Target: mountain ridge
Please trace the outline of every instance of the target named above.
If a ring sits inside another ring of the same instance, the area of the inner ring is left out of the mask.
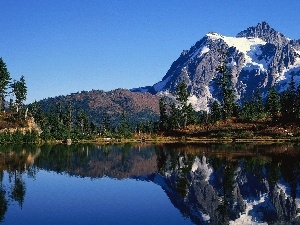
[[[69,104],[75,109],[79,108],[85,111],[93,123],[100,125],[106,119],[108,119],[114,127],[122,120],[122,115],[124,112],[130,123],[135,124],[139,122],[144,122],[158,119],[159,109],[159,97],[148,93],[135,93],[128,90],[119,88],[111,91],[106,92],[101,90],[84,91],[70,94],[65,96],[60,96],[44,99],[38,102],[44,111],[50,112],[51,108],[56,107],[58,103],[65,107]]]
[[[254,26],[240,32],[234,37],[229,37],[213,32],[207,34],[193,45],[189,50],[184,50],[180,55],[173,63],[161,81],[151,86],[130,89],[134,92],[148,92],[154,94],[169,95],[181,81],[185,81],[191,93],[190,101],[193,105],[196,111],[204,110],[208,110],[211,103],[215,100],[219,100],[218,86],[214,80],[217,66],[221,63],[221,58],[219,52],[220,48],[224,51],[228,52],[227,60],[233,76],[232,80],[233,82],[237,100],[250,97],[257,88],[261,89],[263,96],[266,96],[267,91],[271,86],[275,85],[280,92],[286,89],[292,75],[297,85],[300,83],[300,40],[291,40],[271,27],[267,22],[262,22]]]
[[[233,77],[232,79],[237,102],[249,97],[258,89],[260,89],[264,98],[269,88],[275,84],[278,91],[284,91],[287,87],[293,75],[296,85],[300,84],[300,40],[292,40],[286,37],[282,34],[274,29],[267,22],[261,22],[240,32],[234,37],[229,37],[213,32],[208,33],[187,50],[183,50],[179,56],[171,65],[169,69],[160,81],[152,85],[128,90],[124,89],[118,89],[106,92],[99,90],[85,91],[63,96],[54,97],[41,100],[42,107],[48,111],[51,105],[55,105],[59,101],[64,103],[71,102],[74,107],[79,107],[85,110],[93,122],[97,124],[101,124],[105,118],[110,117],[114,126],[120,122],[123,111],[129,118],[129,120],[135,124],[139,121],[157,120],[159,116],[159,98],[162,96],[171,96],[180,82],[185,81],[187,87],[191,94],[189,101],[193,106],[196,111],[209,111],[210,106],[214,100],[221,100],[218,84],[214,79],[217,74],[216,69],[221,63],[220,49],[228,53],[227,61]]]

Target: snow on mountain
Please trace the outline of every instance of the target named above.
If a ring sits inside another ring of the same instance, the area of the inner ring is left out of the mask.
[[[242,214],[241,214],[239,218],[235,220],[229,221],[229,224],[232,225],[247,224],[256,225],[260,224],[261,225],[265,225],[269,224],[265,222],[261,222],[262,216],[263,216],[262,213],[259,212],[254,210],[254,207],[260,204],[261,204],[265,203],[267,198],[268,198],[267,194],[263,194],[259,199],[251,199],[245,200],[246,206],[245,212]]]
[[[205,181],[209,181],[211,174],[212,176],[213,170],[209,165],[205,156],[203,156],[201,160],[197,157],[196,157],[194,162],[192,166],[192,172],[195,173],[201,174],[201,175]]]
[[[231,70],[237,100],[244,98],[249,98],[255,90],[260,89],[264,97],[271,86],[275,85],[279,91],[285,90],[292,75],[297,85],[300,84],[300,41],[296,40],[291,40],[272,28],[265,22],[261,22],[256,26],[247,28],[246,30],[242,31],[235,37],[229,37],[213,32],[208,33],[188,50],[184,50],[180,55],[173,63],[161,81],[151,86],[132,89],[132,91],[139,92],[149,92],[153,94],[157,94],[172,93],[180,82],[185,81],[191,94],[189,100],[197,111],[202,110],[208,110],[211,103],[215,100],[220,100],[218,86],[213,78],[216,76],[216,68],[220,65],[221,61],[219,50],[221,49],[228,52],[227,60]]]

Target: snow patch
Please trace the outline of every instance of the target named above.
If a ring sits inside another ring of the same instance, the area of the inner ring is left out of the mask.
[[[207,214],[205,214],[201,212],[202,220],[205,221],[209,221],[210,220],[210,216]]]
[[[251,70],[254,68],[259,69],[263,71],[267,71],[268,66],[271,60],[272,59],[270,59],[266,61],[265,59],[259,60],[256,58],[262,54],[260,47],[266,44],[266,42],[259,38],[234,37],[228,37],[220,35],[216,33],[210,33],[206,35],[211,38],[213,40],[221,39],[225,41],[230,47],[234,47],[240,52],[244,53],[245,59],[244,65],[244,69],[248,69]]]
[[[268,196],[269,195],[265,194],[261,196],[259,200],[252,199],[246,200],[243,201],[247,204],[246,205],[245,213],[241,214],[239,218],[234,221],[230,221],[229,225],[238,225],[242,224],[253,225],[265,225],[269,224],[265,222],[261,222],[261,217],[262,217],[261,213],[257,212],[253,212],[253,208],[257,205],[266,202],[266,200]]]
[[[193,58],[197,56],[197,58],[199,58],[204,54],[210,51],[210,49],[206,46],[202,47],[201,47],[194,52],[191,56],[191,58]]]
[[[202,177],[203,175],[204,180],[208,182],[213,172],[213,170],[209,165],[205,156],[203,156],[201,161],[198,157],[196,157],[192,166],[192,171],[193,173],[197,173],[201,174]]]
[[[297,86],[300,84],[300,75],[299,77],[300,71],[300,57],[298,60],[299,62],[297,62],[293,65],[289,66],[288,68],[284,68],[282,72],[280,73],[278,73],[278,75],[276,78],[276,83],[279,83],[280,88],[279,92],[281,92],[287,89],[289,85],[289,82],[294,73],[295,77],[294,75],[294,80]]]
[[[221,35],[215,32],[211,32],[207,34],[206,35],[206,36],[213,40],[215,40],[223,38],[224,36]]]
[[[207,111],[209,110],[208,105],[208,101],[209,97],[207,96],[202,96],[198,98],[197,96],[193,95],[188,98],[188,103],[191,103],[195,111],[198,111],[196,112],[203,110],[203,111]],[[211,95],[210,93],[207,95]]]

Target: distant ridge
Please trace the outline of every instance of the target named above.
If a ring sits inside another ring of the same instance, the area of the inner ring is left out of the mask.
[[[79,93],[75,93],[68,95],[44,99],[38,102],[45,111],[50,111],[51,107],[55,107],[58,103],[64,106],[71,104],[74,109],[81,109],[86,112],[92,122],[99,125],[103,123],[104,118],[108,118],[112,126],[117,125],[121,120],[122,114],[125,113],[126,117],[132,124],[136,124],[138,122],[157,120],[159,113],[159,97],[148,93],[134,93],[125,89],[118,89],[106,92],[99,90],[87,91],[83,91]]]

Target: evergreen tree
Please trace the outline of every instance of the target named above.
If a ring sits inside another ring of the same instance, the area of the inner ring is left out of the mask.
[[[8,85],[11,79],[10,74],[7,69],[6,65],[3,60],[4,59],[0,58],[0,111],[6,110],[4,105],[5,101],[5,97],[7,93],[7,91]]]
[[[266,103],[266,107],[267,113],[271,116],[273,120],[277,120],[280,115],[279,114],[281,109],[280,98],[279,94],[278,93],[275,88],[275,86],[271,86],[268,92]]]
[[[209,122],[208,121],[208,115],[207,111],[202,110],[198,112],[198,122],[201,124]]]
[[[122,115],[122,120],[121,124],[119,128],[119,134],[122,136],[120,137],[128,138],[132,136],[132,132],[131,131],[129,122],[126,116],[125,112],[123,112]]]
[[[286,121],[295,121],[295,120],[297,117],[297,93],[295,85],[294,76],[292,76],[289,85],[288,89],[281,94],[281,99],[280,97],[281,103],[281,110],[282,118]]]
[[[168,130],[168,121],[167,106],[166,101],[164,97],[162,97],[162,99],[161,97],[159,101],[160,115],[160,119],[159,124],[160,130],[164,131],[167,130]]]
[[[253,115],[254,119],[260,119],[264,117],[265,112],[264,103],[263,105],[262,95],[260,89],[256,89],[258,90],[253,94],[252,99],[253,111]]]
[[[181,128],[180,123],[180,110],[176,107],[175,103],[172,103],[170,109],[171,107],[170,111],[169,124],[171,129],[174,129]]]
[[[22,75],[19,81],[14,80],[12,84],[9,86],[12,88],[12,92],[15,96],[15,100],[16,112],[18,113],[19,111],[23,106],[25,99],[26,101],[27,92],[27,88],[24,76]]]
[[[296,90],[296,107],[295,116],[297,121],[299,122],[300,120],[300,85],[299,85]]]
[[[187,118],[187,125],[191,125],[196,123],[196,118],[195,111],[191,103],[190,102],[187,106],[186,110]]]
[[[218,73],[216,79],[218,84],[220,88],[220,94],[222,97],[222,105],[221,103],[223,114],[223,119],[226,119],[230,117],[235,115],[237,108],[237,104],[236,102],[232,80],[232,75],[227,65],[226,56],[227,58],[227,53],[223,52],[221,52],[221,60],[222,58],[221,64],[215,69]]]
[[[180,117],[181,123],[183,128],[185,129],[187,125],[188,116],[188,112],[187,105],[188,98],[190,94],[187,90],[187,86],[185,82],[183,81],[177,86],[176,87],[176,99],[179,103],[179,108],[181,116]]]
[[[254,119],[254,111],[253,102],[248,102],[247,99],[244,99],[239,111],[239,118],[246,121],[253,121]]]
[[[219,102],[215,100],[212,104],[211,106],[210,113],[210,119],[212,123],[213,121],[213,123],[217,121],[222,119],[222,115],[221,108]]]

